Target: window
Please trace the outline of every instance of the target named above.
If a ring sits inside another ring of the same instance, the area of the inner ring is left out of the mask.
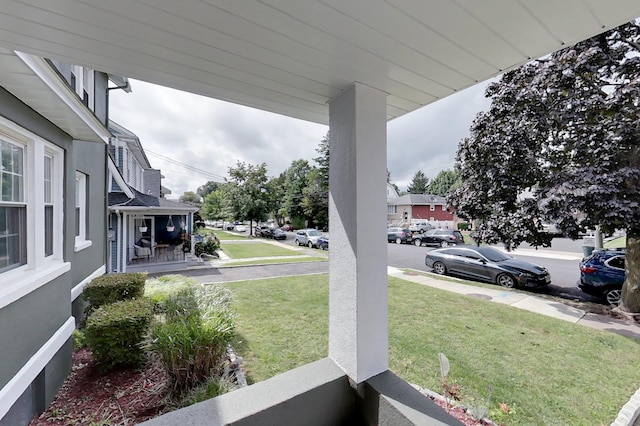
[[[63,235],[60,231],[63,227],[63,176],[64,150],[6,119],[0,116],[0,284],[0,307],[5,306],[61,275],[70,269],[70,265],[63,260]]]
[[[0,272],[8,270],[25,264],[27,260],[26,249],[26,207],[24,193],[24,146],[14,143],[4,139],[0,139]]]
[[[86,174],[80,172],[76,172],[75,199],[75,251],[81,250],[91,245],[91,241],[88,240],[87,235],[87,182],[88,178]]]
[[[44,189],[44,246],[45,256],[51,256],[53,253],[53,225],[54,211],[52,191],[52,178],[53,174],[52,170],[53,166],[53,158],[48,155],[44,155],[44,181],[43,183]]]
[[[80,66],[73,66],[71,72],[70,85],[88,108],[92,110],[94,109],[94,71]]]
[[[395,205],[388,205],[388,214],[396,214],[397,212],[397,206]]]

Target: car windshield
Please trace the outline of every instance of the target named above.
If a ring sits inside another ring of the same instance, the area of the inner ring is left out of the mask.
[[[473,249],[491,261],[496,262],[504,261],[513,258],[506,254],[501,251],[491,247],[477,247]]]
[[[320,236],[322,235],[319,231],[315,230],[310,230],[309,232],[308,230],[308,235],[311,236]]]

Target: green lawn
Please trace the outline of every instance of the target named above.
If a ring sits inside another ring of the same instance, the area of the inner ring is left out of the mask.
[[[626,246],[626,236],[622,236],[606,242],[603,246],[605,247],[603,248],[625,248]]]
[[[449,382],[460,384],[464,401],[487,397],[489,384],[493,387],[492,418],[502,424],[551,425],[589,425],[610,424],[620,409],[640,385],[639,340],[591,329],[500,304],[439,290],[394,278],[389,278],[390,369],[408,381],[441,393],[438,353],[443,352],[450,360]],[[256,382],[326,356],[328,352],[328,275],[316,275],[227,283],[234,294],[234,306],[238,313],[236,351],[244,357],[249,380]],[[500,402],[512,408],[508,415],[497,408]]]
[[[211,232],[213,233],[217,236],[219,240],[223,241],[224,240],[239,240],[248,239],[248,235],[240,234],[236,233],[232,233],[220,230],[216,230],[215,232]]]
[[[232,259],[236,259],[260,257],[283,256],[302,256],[304,253],[298,250],[290,249],[258,241],[245,244],[241,243],[237,244],[221,244],[221,250]]]

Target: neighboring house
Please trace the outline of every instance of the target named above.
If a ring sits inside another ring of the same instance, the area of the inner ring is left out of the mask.
[[[188,262],[185,250],[194,249],[189,243],[193,228],[193,215],[198,209],[189,205],[165,199],[162,195],[169,191],[161,185],[161,170],[152,169],[138,137],[128,130],[110,120],[109,129],[113,135],[109,147],[108,170],[108,239],[107,272],[122,272],[175,270],[186,269]]]
[[[456,221],[455,215],[447,210],[447,205],[446,198],[441,196],[435,195],[407,194],[388,201],[388,222],[395,224],[403,224],[408,226],[412,219],[424,219],[436,228],[445,228],[453,229]],[[393,209],[394,213],[390,213]]]
[[[89,280],[105,273],[106,211],[106,150],[109,134],[106,124],[109,74],[0,48],[0,332],[2,347],[0,354],[0,425],[23,425],[48,406],[71,369],[72,333],[83,307],[79,296]]]

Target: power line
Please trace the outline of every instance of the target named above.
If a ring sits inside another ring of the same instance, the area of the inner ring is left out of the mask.
[[[154,152],[147,149],[146,148],[145,152],[153,155],[162,159],[167,162],[175,164],[195,172],[211,178],[214,180],[218,180],[220,183],[224,183],[226,180],[226,178],[220,175],[201,169],[195,167],[185,163],[180,162],[176,160]]]

